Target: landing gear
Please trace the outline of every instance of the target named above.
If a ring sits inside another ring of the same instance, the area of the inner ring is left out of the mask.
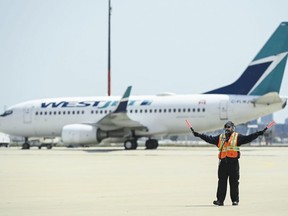
[[[137,139],[129,139],[124,142],[124,146],[125,150],[132,150],[137,149],[138,146]],[[148,149],[157,149],[159,144],[158,145],[158,140],[154,139],[148,139],[145,144],[147,150]]]
[[[52,149],[52,144],[42,144],[39,146],[38,147],[40,150],[42,147],[46,147],[48,149]]]
[[[130,150],[137,149],[138,145],[138,144],[136,139],[129,139],[131,140],[126,140],[124,143],[125,150]]]
[[[52,149],[52,144],[47,144],[46,147],[48,149]]]
[[[22,145],[22,149],[30,149],[30,144],[29,143],[25,141],[26,142]]]
[[[145,144],[147,150],[148,149],[157,149],[159,144],[158,145],[158,140],[154,139],[148,139]]]

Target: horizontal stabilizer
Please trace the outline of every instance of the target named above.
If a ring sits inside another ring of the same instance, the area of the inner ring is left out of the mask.
[[[282,99],[279,96],[277,92],[271,92],[269,93],[268,93],[256,99],[255,99],[254,103],[257,104],[269,104],[282,103]]]

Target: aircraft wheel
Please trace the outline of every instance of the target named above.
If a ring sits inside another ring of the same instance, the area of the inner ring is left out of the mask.
[[[124,144],[125,150],[128,150],[137,149],[138,145],[137,142],[137,140],[126,140]]]
[[[145,144],[147,150],[148,149],[157,149],[159,144],[158,145],[158,140],[154,139],[148,139]]]
[[[22,145],[22,149],[30,149],[30,144],[29,143],[25,143]]]
[[[157,149],[159,145],[158,140],[155,140],[154,147],[153,149]]]
[[[52,149],[52,144],[47,144],[46,147],[48,149]]]

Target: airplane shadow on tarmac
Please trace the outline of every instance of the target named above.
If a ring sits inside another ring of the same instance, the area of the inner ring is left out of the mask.
[[[84,150],[85,152],[90,153],[105,153],[110,152],[125,151],[122,149],[87,149],[89,150]]]

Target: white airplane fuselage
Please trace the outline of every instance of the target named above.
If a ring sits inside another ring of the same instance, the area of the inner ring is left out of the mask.
[[[201,94],[194,94],[190,95],[140,96],[131,96],[128,103],[127,110],[127,114],[129,118],[147,127],[148,130],[136,131],[136,136],[172,135],[187,134],[191,133],[184,120],[188,118],[195,130],[200,131],[210,131],[222,128],[224,124],[228,119],[237,124],[246,122],[274,112],[282,109],[287,99],[282,98],[282,102],[271,104],[256,104],[253,102],[258,96],[217,95]],[[121,97],[109,97],[62,98],[30,101],[8,108],[14,112],[0,119],[0,130],[6,133],[19,136],[30,137],[54,137],[61,136],[62,129],[65,125],[76,124],[92,124],[97,122],[110,112],[114,111]]]

